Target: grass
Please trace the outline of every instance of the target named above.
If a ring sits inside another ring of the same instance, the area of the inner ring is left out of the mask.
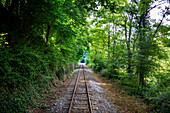
[[[76,73],[76,69],[74,70],[73,71],[68,77],[69,78],[71,78],[73,75],[75,71]]]

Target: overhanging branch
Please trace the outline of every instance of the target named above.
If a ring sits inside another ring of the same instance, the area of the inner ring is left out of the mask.
[[[163,15],[163,16],[155,31],[153,35],[153,39],[155,37],[156,33],[157,33],[159,28],[162,23],[164,18],[165,18],[166,15],[169,10],[169,7],[168,7],[164,14]]]

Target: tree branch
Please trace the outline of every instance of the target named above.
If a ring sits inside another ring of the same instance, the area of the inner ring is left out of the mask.
[[[163,4],[167,2],[162,2],[164,3],[161,3],[152,7],[148,9],[147,13],[150,12],[150,11],[158,6],[162,5]]]
[[[165,18],[166,14],[169,10],[169,6],[163,15],[162,19],[158,25],[153,35],[153,39],[155,37],[156,33],[157,33],[159,28],[162,23],[164,18]]]
[[[139,3],[135,0],[132,0],[137,4]]]

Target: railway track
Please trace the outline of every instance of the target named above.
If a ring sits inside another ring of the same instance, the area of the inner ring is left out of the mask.
[[[54,101],[52,106],[48,109],[47,108],[48,113],[89,113],[116,113],[116,110],[114,106],[110,105],[111,104],[107,101],[107,97],[104,91],[94,79],[94,78],[91,74],[86,68],[85,66],[80,64],[77,68],[77,71],[75,72],[70,80],[69,84],[65,90],[62,94],[62,96]]]
[[[78,68],[80,68],[77,73],[76,83],[75,81],[75,83],[73,92],[71,100],[69,107],[68,113],[76,113],[80,112],[93,113],[90,97],[89,92],[88,86],[86,78],[84,68],[85,70],[85,66],[84,65],[80,65],[80,67]]]

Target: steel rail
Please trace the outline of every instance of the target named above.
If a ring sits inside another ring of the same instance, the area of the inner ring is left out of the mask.
[[[86,93],[88,100],[89,112],[92,113],[93,113],[92,106],[89,94],[88,87],[86,79],[84,72],[84,70],[85,66],[81,65],[80,66],[77,77],[76,82],[73,93],[71,101],[69,108],[69,109],[68,113],[71,113],[73,105],[74,99],[76,92],[78,84],[78,83],[80,76],[80,72],[81,66],[83,70],[84,82],[85,80]]]
[[[74,88],[74,91],[72,96],[71,103],[70,103],[69,112],[68,113],[71,113],[72,107],[73,106],[74,98],[76,93],[76,90],[77,90],[77,85],[79,80],[79,76],[80,76],[80,68],[79,68],[79,71],[77,76],[78,76],[76,81],[76,83]],[[80,66],[81,67],[81,66]]]
[[[84,72],[84,67],[83,69],[83,73],[86,87],[86,89],[88,100],[89,109],[90,113],[93,113],[92,106],[89,94],[88,87],[86,79]]]

